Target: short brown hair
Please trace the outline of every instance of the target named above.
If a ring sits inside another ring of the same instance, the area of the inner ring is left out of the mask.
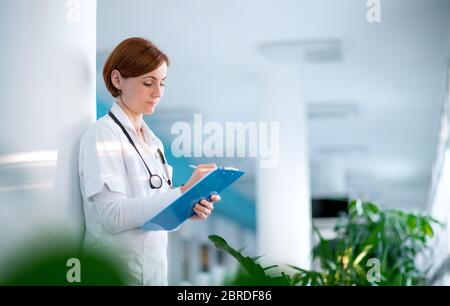
[[[169,58],[150,41],[146,39],[137,37],[133,37],[122,41],[112,52],[106,60],[103,70],[103,76],[106,87],[113,97],[118,97],[122,92],[114,86],[111,80],[111,74],[113,70],[117,69],[124,78],[133,77],[137,77],[155,70],[164,62],[169,66]]]

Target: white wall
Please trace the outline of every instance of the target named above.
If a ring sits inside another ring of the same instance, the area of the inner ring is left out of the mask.
[[[1,105],[0,122],[0,263],[11,250],[21,245],[25,238],[58,225],[79,239],[83,229],[82,207],[78,181],[78,145],[80,135],[95,118],[95,65],[96,43],[96,1],[90,0],[71,1],[53,0],[28,1],[24,0],[7,0],[0,3],[0,36],[2,40],[0,51],[0,101]]]
[[[450,62],[448,61],[447,90],[443,103],[443,109],[439,134],[439,141],[437,145],[435,165],[433,170],[432,181],[430,196],[430,202],[428,206],[428,213],[431,213],[434,218],[443,223],[443,227],[436,227],[435,236],[432,242],[433,250],[432,262],[433,264],[430,275],[433,275],[445,260],[450,258],[450,191],[449,187],[450,183],[450,108]],[[436,279],[438,285],[450,285],[450,268],[449,272]],[[448,46],[447,50],[450,57],[450,32],[449,30]]]

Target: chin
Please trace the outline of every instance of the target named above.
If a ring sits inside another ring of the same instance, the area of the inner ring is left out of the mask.
[[[143,115],[150,115],[154,113],[155,111],[155,107],[150,107],[152,108],[146,108],[143,113],[145,114]]]

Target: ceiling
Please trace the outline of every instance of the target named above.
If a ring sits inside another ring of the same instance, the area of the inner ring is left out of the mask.
[[[202,112],[204,121],[257,121],[255,110],[258,106],[258,95],[261,91],[259,77],[267,62],[260,46],[276,43],[295,44],[307,42],[332,42],[333,48],[331,58],[305,58],[300,66],[304,102],[307,106],[308,118],[309,152],[311,163],[312,195],[317,196],[362,196],[383,206],[409,209],[423,208],[427,202],[431,170],[435,152],[441,107],[446,87],[450,34],[450,0],[409,0],[381,1],[381,23],[369,23],[366,19],[368,8],[363,0],[313,0],[242,1],[230,0],[153,1],[147,0],[98,0],[98,25],[97,29],[98,73],[97,87],[100,101],[111,101],[101,79],[101,68],[106,56],[116,44],[127,37],[140,36],[149,38],[171,57],[168,86],[163,102],[152,118],[155,130],[169,137],[170,125],[177,120],[192,121],[194,112]],[[243,193],[254,198],[254,159],[236,159],[234,163],[250,173],[242,189]]]

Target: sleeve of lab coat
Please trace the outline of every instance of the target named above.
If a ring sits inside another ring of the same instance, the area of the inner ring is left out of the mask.
[[[83,183],[84,195],[87,199],[96,194],[102,191],[104,185],[107,185],[110,191],[126,194],[126,184],[122,174],[126,173],[121,143],[118,139],[113,130],[106,127],[90,130],[82,139],[80,146],[79,171]]]
[[[175,188],[162,193],[153,195],[149,197],[139,198],[130,198],[123,194],[111,190],[105,185],[100,193],[95,194],[92,199],[98,214],[103,224],[108,231],[115,234],[124,231],[140,227],[142,225],[174,201],[178,197],[182,194],[180,188]]]

